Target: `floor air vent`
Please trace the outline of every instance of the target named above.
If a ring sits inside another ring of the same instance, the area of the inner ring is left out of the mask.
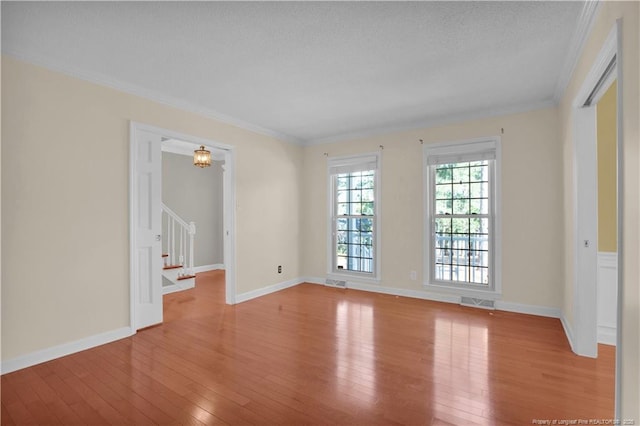
[[[340,280],[326,279],[325,284],[325,285],[335,287],[346,288],[346,281]]]
[[[495,309],[493,300],[489,300],[481,299],[470,297],[466,297],[462,296],[460,304],[466,306],[475,307],[492,310]]]

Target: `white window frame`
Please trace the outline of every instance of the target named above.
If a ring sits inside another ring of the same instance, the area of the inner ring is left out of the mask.
[[[329,157],[327,162],[328,190],[327,261],[327,278],[335,280],[356,281],[379,283],[381,274],[380,257],[381,199],[381,152],[375,152],[356,155],[333,157]],[[337,174],[358,171],[358,169],[363,170],[375,169],[374,182],[374,212],[373,249],[374,253],[373,260],[373,273],[337,269],[336,260],[336,246],[335,242],[336,234],[336,200],[334,176]]]
[[[423,289],[431,291],[470,297],[478,297],[488,299],[499,299],[502,292],[502,249],[501,226],[501,140],[499,136],[475,139],[427,144],[423,145],[424,211],[424,235],[423,239],[424,255],[424,276]],[[455,162],[473,161],[475,159],[489,159],[494,162],[490,170],[490,201],[491,205],[489,222],[490,236],[490,242],[489,285],[466,283],[435,281],[435,262],[433,244],[434,232],[434,169],[438,160],[446,159]]]

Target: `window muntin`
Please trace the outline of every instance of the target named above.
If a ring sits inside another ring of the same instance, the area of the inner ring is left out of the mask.
[[[334,234],[335,271],[344,271],[373,274],[374,270],[375,200],[375,169],[339,174],[334,176],[335,211],[334,216],[335,229]]]

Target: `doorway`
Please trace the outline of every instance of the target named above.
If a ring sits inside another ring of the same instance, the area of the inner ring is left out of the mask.
[[[130,129],[130,304],[130,314],[132,331],[162,323],[163,317],[162,264],[162,222],[161,213],[162,187],[161,164],[162,140],[172,139],[182,141],[186,144],[203,146],[215,152],[224,159],[223,186],[223,254],[225,270],[225,302],[230,305],[235,303],[235,202],[235,153],[232,146],[140,123],[130,122]]]
[[[620,46],[621,22],[619,19],[610,32],[573,102],[574,206],[573,215],[574,225],[573,261],[574,269],[573,292],[573,330],[569,329],[567,334],[574,352],[581,356],[597,357],[598,333],[598,303],[599,299],[598,276],[598,183],[596,106],[613,82],[617,80],[616,91],[615,135],[616,162],[616,184],[615,188],[616,220],[615,230],[616,240],[615,281],[613,285],[616,301],[615,323],[617,331],[616,337],[615,406],[614,418],[620,418],[621,366],[621,326],[622,254],[622,239],[623,233],[621,216],[622,212],[623,161],[621,121],[622,113],[622,88]]]
[[[163,294],[186,290],[194,287],[196,279],[195,274],[215,270],[224,269],[223,236],[223,200],[224,150],[208,148],[209,162],[199,168],[194,165],[194,152],[199,151],[202,146],[180,140],[162,138],[162,218]]]

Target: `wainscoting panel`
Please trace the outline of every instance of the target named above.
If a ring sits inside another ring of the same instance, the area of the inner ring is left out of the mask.
[[[603,344],[616,345],[617,312],[617,253],[613,252],[598,252],[597,279],[597,313],[598,335],[598,342]]]

